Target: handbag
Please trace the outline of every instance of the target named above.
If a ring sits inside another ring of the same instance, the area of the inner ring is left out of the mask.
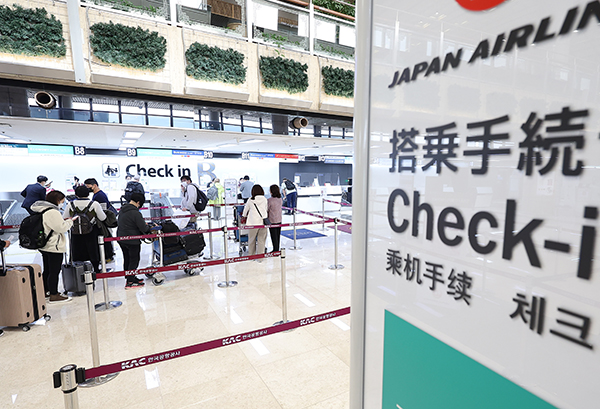
[[[256,207],[256,203],[254,203],[254,205],[262,219],[264,225],[271,225],[271,223],[268,217],[264,218],[263,218],[261,213],[257,206]]]

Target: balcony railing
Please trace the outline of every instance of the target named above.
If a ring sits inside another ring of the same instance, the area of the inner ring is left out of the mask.
[[[176,24],[192,25],[198,28],[244,38],[254,42],[270,44],[278,47],[304,51],[336,58],[354,60],[355,34],[354,13],[347,10],[353,10],[354,5],[347,1],[337,0],[315,0],[319,5],[300,0],[80,0],[87,4],[92,4],[166,20]],[[322,5],[329,5],[328,9]]]

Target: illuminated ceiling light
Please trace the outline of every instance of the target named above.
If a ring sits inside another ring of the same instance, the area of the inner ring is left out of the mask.
[[[142,136],[144,132],[137,132],[127,131],[123,133],[123,137],[125,138],[129,138],[138,139]]]
[[[30,142],[25,140],[19,139],[10,139],[5,142],[15,143],[19,143],[26,144]]]
[[[122,142],[124,144],[136,143],[138,141],[135,139],[123,139]]]

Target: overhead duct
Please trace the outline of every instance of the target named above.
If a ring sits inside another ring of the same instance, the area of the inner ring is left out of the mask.
[[[307,126],[308,126],[308,119],[304,117],[296,117],[290,122],[290,126],[295,129],[299,129],[304,128]]]
[[[37,105],[43,108],[47,109],[51,109],[56,105],[56,101],[55,97],[51,94],[45,91],[40,91],[35,94],[34,98]]]

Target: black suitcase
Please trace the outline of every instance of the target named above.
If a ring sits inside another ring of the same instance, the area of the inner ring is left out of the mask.
[[[204,239],[203,234],[195,234],[191,235],[181,236],[182,241],[187,255],[196,255],[201,254],[206,246],[205,240]]]
[[[188,260],[187,252],[181,247],[175,247],[170,249],[164,248],[163,263],[166,266],[179,262]]]
[[[71,293],[77,296],[81,296],[86,294],[86,289],[84,276],[85,272],[92,272],[94,271],[92,263],[88,261],[83,262],[79,261],[75,261],[62,265],[62,269],[63,283],[66,293]]]

